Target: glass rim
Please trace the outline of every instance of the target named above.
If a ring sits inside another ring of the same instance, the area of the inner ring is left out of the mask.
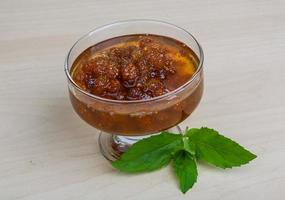
[[[90,31],[82,36],[73,44],[66,57],[64,66],[64,70],[66,75],[68,79],[73,85],[78,90],[82,93],[94,99],[104,102],[121,104],[125,104],[144,103],[156,101],[166,99],[180,92],[194,81],[194,80],[200,73],[203,67],[204,57],[203,51],[201,46],[195,37],[189,32],[185,29],[178,26],[174,24],[160,20],[148,19],[131,19],[127,20],[123,20],[117,21],[103,25],[100,26]],[[87,37],[101,30],[109,27],[110,26],[126,23],[128,23],[129,22],[152,22],[167,25],[180,30],[188,34],[196,43],[197,44],[200,56],[199,61],[198,67],[197,69],[190,79],[185,83],[179,87],[165,94],[155,97],[149,99],[131,100],[117,100],[104,98],[90,93],[86,91],[79,87],[76,83],[71,76],[69,69],[69,63],[68,61],[71,53],[78,43]]]

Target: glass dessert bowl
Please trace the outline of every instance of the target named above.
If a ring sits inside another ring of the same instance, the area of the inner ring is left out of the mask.
[[[199,104],[203,91],[203,53],[201,47],[195,38],[188,32],[174,25],[164,22],[152,20],[128,20],[114,23],[97,28],[81,38],[73,46],[67,56],[65,64],[65,72],[67,76],[70,99],[74,109],[79,116],[90,125],[100,130],[99,144],[102,154],[109,160],[116,160],[132,144],[141,139],[168,129],[176,129],[175,133],[180,131],[178,124],[187,118]]]

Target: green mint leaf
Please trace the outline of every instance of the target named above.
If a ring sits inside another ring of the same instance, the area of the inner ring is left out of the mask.
[[[256,158],[256,155],[255,155],[244,148],[234,141],[221,135],[215,130],[204,127],[199,129],[191,129],[187,131],[186,135],[189,139],[190,146],[195,146],[195,155],[197,159],[200,159],[206,162],[222,168],[230,168],[243,165]]]
[[[196,163],[194,158],[189,152],[184,150],[179,150],[181,151],[176,152],[173,158],[173,167],[176,175],[178,179],[180,188],[183,193],[186,193],[194,184],[197,180],[197,177],[198,175]]]
[[[183,148],[182,135],[178,134],[174,134],[163,132],[161,134],[149,137],[150,138],[143,139],[132,145],[130,149],[122,155],[120,159],[113,162],[112,163],[113,166],[123,172],[130,172],[128,173],[141,172],[152,171],[160,168],[168,164],[172,157],[174,152],[179,149]]]
[[[200,131],[200,129],[203,129],[201,128],[190,128],[192,129],[187,129],[185,133],[185,135],[189,137],[194,134]]]

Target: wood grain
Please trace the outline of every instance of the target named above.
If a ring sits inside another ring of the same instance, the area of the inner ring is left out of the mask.
[[[142,1],[126,0],[85,0],[79,1],[57,0],[42,1],[32,0],[11,0],[0,2],[0,177],[0,200],[72,199],[76,200],[113,199],[172,199],[215,200],[262,199],[281,200],[285,199],[285,65],[285,0],[202,0],[198,1],[180,0],[146,0]],[[188,30],[196,36],[202,45],[205,53],[205,66],[206,88],[202,103],[192,116],[181,125],[214,127],[224,134],[238,141],[259,156],[255,161],[244,167],[226,171],[200,165],[198,182],[192,190],[184,196],[178,189],[170,168],[148,174],[136,175],[124,175],[115,171],[101,155],[97,143],[97,131],[78,118],[72,109],[68,99],[66,81],[63,71],[63,63],[68,50],[81,35],[100,25],[118,20],[133,18],[151,18],[164,20],[178,25]]]

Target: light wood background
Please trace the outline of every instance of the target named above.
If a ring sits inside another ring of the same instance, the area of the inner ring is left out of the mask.
[[[0,200],[37,200],[42,199],[63,200],[70,199],[74,200],[147,199],[238,200],[242,199],[285,200],[285,0],[201,0],[197,1],[183,0],[119,0],[78,0],[74,1],[62,0],[1,0],[0,5]],[[113,169],[100,153],[97,144],[97,131],[83,122],[72,110],[67,93],[66,78],[63,71],[63,63],[68,50],[79,37],[97,26],[119,20],[132,18],[150,18],[164,20],[178,25],[188,30],[196,36],[202,45],[205,53],[205,66],[206,88],[201,104],[194,114],[182,124],[198,127],[207,126],[215,128],[225,135],[239,142],[257,154],[258,158],[249,165],[231,170],[222,170],[200,164],[198,182],[191,191],[184,196],[179,190],[169,167],[153,173],[137,175],[124,175]]]

